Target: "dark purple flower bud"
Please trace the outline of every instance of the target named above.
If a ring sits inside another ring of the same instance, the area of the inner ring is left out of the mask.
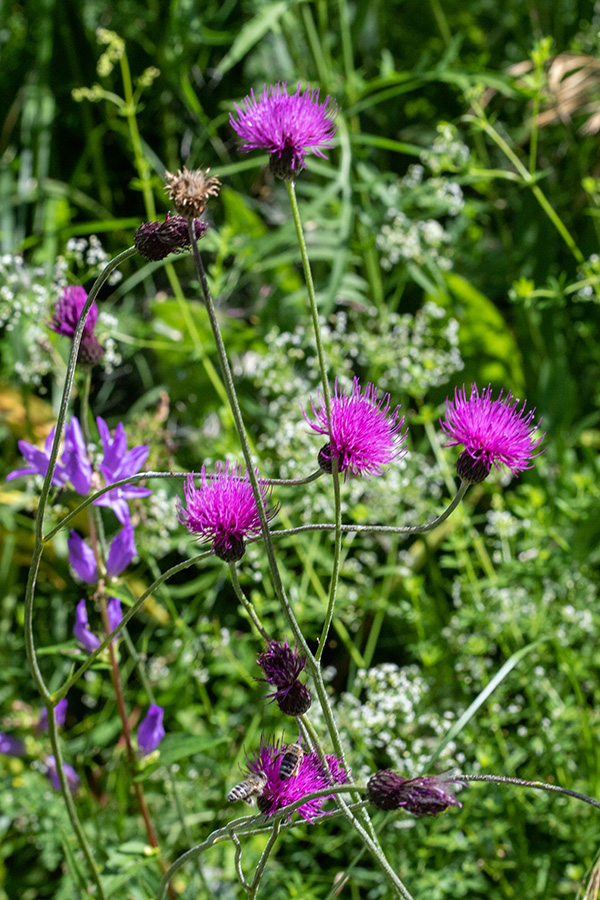
[[[73,629],[73,633],[76,639],[81,645],[86,650],[90,653],[97,649],[100,644],[98,637],[91,632],[89,628],[85,599],[81,599],[77,605],[76,610],[76,618],[75,625]]]
[[[187,251],[191,248],[188,230],[188,218],[179,215],[171,216],[167,215],[166,222],[146,222],[139,227],[134,238],[134,244],[139,253],[147,259],[157,261],[162,259],[172,253],[179,253]],[[208,227],[206,223],[195,219],[194,223],[196,239],[201,239]]]
[[[71,529],[69,538],[67,542],[69,553],[69,562],[81,580],[89,584],[97,583],[98,575],[96,560],[93,551],[75,531]]]
[[[82,366],[91,368],[99,363],[105,354],[105,350],[94,335],[84,333],[80,344],[77,361]]]
[[[52,311],[49,327],[57,333],[70,337],[74,336],[79,318],[88,296],[85,290],[79,286],[68,286],[64,290],[61,298]],[[98,316],[98,308],[94,301],[89,310],[84,328],[84,335],[91,335],[94,331]]]
[[[108,555],[106,566],[108,575],[115,577],[121,574],[127,567],[137,552],[134,539],[134,526],[128,525],[121,530],[112,540]]]
[[[23,742],[19,739],[11,735],[1,732],[0,733],[0,754],[19,757],[24,755],[25,749]]]
[[[295,717],[303,715],[307,712],[312,703],[312,698],[310,689],[299,681],[295,681],[288,688],[280,688],[272,695],[282,713]]]
[[[163,725],[163,719],[164,711],[160,706],[153,704],[150,707],[146,716],[139,725],[137,735],[138,746],[145,756],[157,748],[165,735],[165,731]]]
[[[283,644],[274,640],[269,642],[263,651],[258,656],[257,663],[263,670],[266,682],[277,687],[286,687],[292,684],[298,677],[305,667],[306,659],[304,655],[298,653],[296,649],[292,650],[289,646],[287,640]]]
[[[110,631],[110,634],[116,628],[118,627],[122,620],[122,612],[119,599],[115,597],[110,597],[107,603],[107,614]]]
[[[63,726],[65,721],[68,706],[68,702],[67,698],[64,698],[59,701],[55,708],[55,715],[57,726]],[[46,731],[48,728],[48,713],[46,708],[44,707],[40,715],[37,728],[38,731]]]
[[[68,763],[63,763],[65,774],[70,792],[74,793],[78,790],[80,783],[80,778],[73,768]],[[54,755],[46,758],[47,772],[47,776],[56,790],[60,790],[60,784]]]
[[[407,780],[390,770],[379,770],[367,782],[367,797],[377,809],[386,810],[402,808],[416,817],[437,815],[451,806],[463,806],[453,794],[467,784],[459,779],[446,776],[422,776]]]

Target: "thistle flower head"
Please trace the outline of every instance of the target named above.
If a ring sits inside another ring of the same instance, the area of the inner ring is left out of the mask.
[[[417,817],[437,815],[451,806],[463,806],[453,794],[462,787],[466,787],[466,783],[457,778],[448,776],[423,776],[407,780],[391,770],[379,770],[367,782],[367,797],[378,810],[389,810],[402,808]]]
[[[480,394],[476,384],[471,384],[471,396],[467,399],[465,387],[455,390],[454,400],[446,400],[446,416],[440,423],[448,439],[446,446],[464,445],[465,449],[458,458],[457,471],[462,479],[476,484],[486,478],[493,465],[499,469],[502,462],[516,475],[533,465],[531,460],[540,453],[533,453],[544,437],[535,440],[533,436],[541,423],[532,424],[535,410],[525,411],[526,403],[519,409],[519,399],[513,400],[510,391],[503,400],[501,391],[497,400],[492,400],[492,390],[491,385]]]
[[[88,296],[84,288],[77,286],[67,286],[63,291],[62,296],[52,309],[50,320],[48,324],[51,329],[60,334],[70,337],[74,336],[79,318]],[[89,310],[84,327],[83,335],[93,335],[98,316],[98,309],[94,300]]]
[[[334,784],[348,783],[349,777],[337,756],[326,755],[328,773],[315,750],[302,753],[296,773],[285,780],[280,777],[280,768],[286,745],[282,740],[278,741],[273,738],[266,743],[263,737],[258,751],[247,758],[247,773],[262,773],[266,778],[266,783],[259,800],[259,809],[267,816],[313,792]],[[301,817],[309,821],[321,812],[323,804],[330,797],[324,797],[308,801],[297,810]]]
[[[138,727],[137,738],[138,746],[142,752],[146,755],[154,751],[159,745],[165,735],[165,731],[163,725],[164,710],[158,705],[152,704],[149,709],[147,714]]]
[[[134,244],[140,255],[149,260],[158,261],[173,253],[181,253],[189,250],[191,246],[188,229],[188,218],[178,215],[172,216],[167,215],[166,222],[145,222],[138,229],[134,237]],[[200,239],[208,229],[207,223],[194,219],[194,226],[196,239]]]
[[[206,207],[210,197],[217,197],[222,183],[214,176],[209,176],[209,168],[204,172],[199,169],[191,171],[185,167],[174,174],[169,172],[165,173],[165,188],[176,210],[182,217],[195,219],[201,217]]]
[[[239,104],[235,104],[236,115],[230,114],[230,124],[240,139],[240,150],[245,153],[259,148],[271,154],[271,167],[274,173],[283,178],[294,178],[305,166],[305,156],[310,150],[316,155],[326,159],[323,149],[332,146],[336,130],[335,119],[339,110],[333,99],[327,96],[323,102],[319,102],[319,90],[308,87],[302,93],[299,83],[295,95],[288,95],[286,82],[264,88],[257,101],[253,91]]]
[[[311,421],[303,410],[306,421],[315,432],[327,436],[329,440],[319,453],[319,463],[325,471],[331,471],[331,459],[337,459],[339,470],[346,476],[374,476],[382,474],[383,467],[406,452],[402,446],[407,432],[399,433],[405,421],[399,414],[399,407],[390,412],[390,395],[386,394],[378,401],[376,387],[372,384],[367,384],[364,390],[360,387],[359,379],[354,377],[352,395],[345,395],[336,378],[334,395],[331,399],[331,422],[328,428],[326,405],[318,394],[318,409],[311,397],[311,404],[315,421]]]
[[[193,474],[187,477],[184,487],[186,506],[178,500],[178,518],[180,522],[203,539],[212,541],[212,549],[219,558],[229,561],[237,561],[243,556],[246,538],[260,535],[260,520],[248,472],[243,472],[240,464],[232,466],[228,463],[216,463],[213,477],[208,476],[203,465],[201,472],[201,487],[195,488]],[[278,512],[278,505],[268,507],[272,488],[263,484],[259,477],[259,488],[265,505],[268,521]]]

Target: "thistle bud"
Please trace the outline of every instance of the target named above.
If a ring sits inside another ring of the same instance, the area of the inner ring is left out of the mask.
[[[189,250],[191,246],[188,229],[188,220],[185,216],[178,215],[174,216],[167,216],[166,222],[146,222],[139,227],[134,237],[134,244],[140,255],[149,260],[157,261],[167,257],[170,253],[181,253]],[[194,220],[195,235],[198,240],[204,235],[208,227],[206,223],[198,220]]]
[[[379,770],[367,782],[367,797],[376,808],[382,810],[390,810],[402,808],[416,817],[437,815],[451,806],[463,806],[454,795],[455,791],[467,785],[459,779],[445,776],[423,776],[406,780],[391,770]]]

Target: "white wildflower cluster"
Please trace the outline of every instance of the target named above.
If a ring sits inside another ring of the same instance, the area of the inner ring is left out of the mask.
[[[6,254],[0,257],[0,326],[9,331],[15,330],[23,317],[39,322],[46,318],[52,292],[48,284],[48,273],[44,267],[32,267],[26,266],[22,257]]]
[[[421,710],[421,705],[431,686],[416,665],[401,667],[393,663],[382,663],[366,670],[359,670],[353,693],[343,693],[335,705],[338,721],[354,747],[366,747],[378,760],[385,759],[405,777],[413,777],[421,773],[431,754],[453,723],[455,715],[450,711],[440,714]],[[457,758],[455,744],[449,743],[443,752],[443,762],[453,765],[462,761]],[[359,778],[362,773],[354,772]]]
[[[421,160],[433,173],[438,174],[443,171],[464,171],[468,165],[470,157],[470,149],[460,138],[458,130],[452,123],[442,122],[437,124],[437,135],[430,148],[422,151],[420,155]]]
[[[100,241],[96,235],[92,235],[88,238],[70,238],[66,245],[65,252],[67,265],[74,270],[81,269],[85,270],[86,280],[97,276],[104,267],[109,258]],[[123,274],[118,270],[114,270],[108,278],[108,284],[114,285],[120,282]]]
[[[425,265],[432,262],[442,269],[451,269],[452,263],[448,253],[452,237],[436,219],[420,220],[411,219],[403,212],[391,208],[387,214],[387,220],[376,239],[376,245],[381,253],[381,267],[388,272],[403,259],[413,261],[420,265]]]
[[[583,301],[591,300],[595,295],[600,292],[600,256],[594,252],[579,268],[582,276],[587,283],[580,287],[576,294],[577,298]]]
[[[100,361],[100,365],[104,370],[106,374],[110,374],[113,370],[121,364],[122,360],[121,354],[118,350],[116,341],[113,335],[118,326],[118,320],[114,315],[102,310],[98,313],[98,318],[95,330],[95,335],[105,351],[104,355]]]
[[[160,559],[169,553],[173,548],[173,535],[179,528],[176,507],[173,498],[165,488],[154,488],[152,494],[144,500],[143,509],[143,528],[138,529],[136,533],[136,540],[139,554]]]
[[[381,267],[388,271],[403,260],[415,263],[420,267],[445,270],[452,268],[452,256],[457,239],[456,228],[442,224],[440,218],[455,220],[466,206],[462,189],[458,181],[441,174],[445,172],[460,173],[469,165],[469,149],[459,138],[455,127],[446,122],[438,125],[438,133],[431,147],[421,153],[421,164],[412,164],[404,177],[387,189],[384,198],[388,206],[384,222],[375,243],[381,254]],[[432,174],[426,178],[426,169]]]

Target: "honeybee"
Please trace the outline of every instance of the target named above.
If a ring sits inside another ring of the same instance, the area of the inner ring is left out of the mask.
[[[267,776],[261,772],[256,773],[250,773],[246,779],[232,788],[227,797],[229,802],[233,802],[243,800],[248,803],[252,804],[254,796],[261,797],[267,782]]]
[[[298,743],[285,745],[280,754],[282,757],[279,772],[279,776],[281,780],[286,780],[296,775],[302,758],[305,752]]]

